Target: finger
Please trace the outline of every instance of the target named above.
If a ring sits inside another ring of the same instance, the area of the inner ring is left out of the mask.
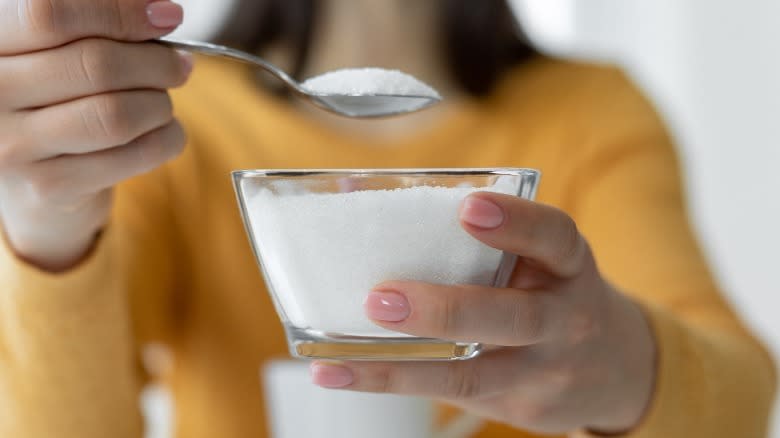
[[[146,133],[167,124],[173,120],[172,104],[167,93],[160,91],[140,90],[97,95],[30,112],[21,121],[21,131],[26,133],[27,143],[19,143],[17,153],[11,154],[19,161],[35,161],[66,154],[84,154],[125,144]]]
[[[103,37],[111,39],[127,41],[140,41],[160,37],[170,32],[183,21],[183,12],[182,7],[169,1],[129,0],[3,0],[0,4],[0,55],[17,54],[54,47],[86,37]]]
[[[563,364],[545,361],[531,348],[499,349],[466,361],[446,362],[348,362],[314,361],[311,366],[312,382],[324,388],[363,392],[396,394],[432,398],[462,407],[471,412],[525,429],[530,429],[539,433],[558,434],[577,426],[576,419],[598,414],[593,408],[593,403],[585,404],[579,388],[583,380],[594,378],[587,373],[580,373],[577,366],[570,361]],[[572,412],[579,412],[582,416],[572,416]]]
[[[0,64],[0,106],[15,110],[40,107],[68,101],[82,97],[114,91],[141,89],[165,89],[183,85],[192,68],[192,57],[157,44],[122,43],[109,40],[92,38],[78,41],[56,49],[5,58]]]
[[[570,217],[558,209],[513,196],[487,192],[481,192],[468,196],[463,202],[460,209],[460,217],[463,228],[473,236],[488,245],[535,261],[552,273],[564,277],[573,276],[580,272],[588,259],[589,251],[587,244]]]
[[[417,336],[507,346],[524,346],[538,343],[555,333],[557,326],[566,321],[566,315],[559,315],[562,305],[560,296],[553,292],[528,292],[515,289],[478,286],[453,286],[407,281],[394,281],[378,285],[366,298],[364,306],[367,316],[379,325],[388,329]]]
[[[524,353],[522,349],[504,349],[486,353],[471,360],[448,362],[353,362],[341,363],[325,361],[314,361],[311,366],[312,381],[321,387],[366,392],[402,394],[449,400],[464,400],[487,397],[503,392],[517,380],[520,374]]]
[[[35,163],[28,170],[29,185],[33,196],[44,201],[78,198],[97,193],[131,177],[148,172],[178,155],[186,142],[184,132],[179,122],[173,121],[165,126],[142,136],[126,145],[81,155],[67,155]]]

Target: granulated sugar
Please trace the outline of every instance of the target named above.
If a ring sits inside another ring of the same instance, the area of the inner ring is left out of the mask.
[[[306,80],[302,85],[306,89],[316,93],[327,94],[350,95],[394,95],[419,96],[440,99],[439,93],[433,88],[412,76],[397,70],[389,70],[378,68],[361,68],[359,69],[343,69],[330,72]]]
[[[470,193],[497,189],[424,187],[402,189],[326,194],[274,195],[269,189],[263,189],[247,198],[251,227],[269,280],[288,319],[297,327],[331,332],[370,336],[399,335],[378,327],[364,316],[363,302],[372,287],[383,281],[398,279],[411,279],[444,284],[491,284],[502,257],[502,253],[479,242],[460,227],[457,211],[460,203]]]

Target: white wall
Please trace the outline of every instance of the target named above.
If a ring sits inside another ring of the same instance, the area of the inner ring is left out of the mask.
[[[619,60],[658,104],[679,142],[688,177],[688,188],[693,218],[716,275],[732,301],[744,318],[780,357],[780,243],[780,0],[743,0],[739,2],[724,0],[549,0],[515,0],[517,9],[526,14],[522,21],[535,22],[537,15],[550,22],[551,10],[560,16],[559,22],[571,23],[569,28],[530,26],[540,43],[557,52],[583,57]],[[780,425],[776,419],[773,437],[780,437]],[[775,417],[780,419],[780,406],[776,406]]]

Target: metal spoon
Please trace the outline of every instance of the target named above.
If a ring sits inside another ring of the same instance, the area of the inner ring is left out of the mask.
[[[428,107],[439,102],[441,98],[422,95],[362,94],[353,95],[349,94],[327,94],[315,93],[305,88],[281,69],[259,57],[242,51],[219,45],[202,42],[164,38],[153,41],[173,48],[187,51],[222,57],[247,63],[263,70],[275,76],[297,95],[309,101],[322,109],[344,116],[356,118],[370,118],[400,115],[417,111]]]

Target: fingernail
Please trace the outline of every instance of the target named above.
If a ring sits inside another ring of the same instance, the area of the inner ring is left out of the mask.
[[[183,20],[183,8],[177,4],[167,0],[160,1],[154,1],[148,4],[146,10],[147,16],[150,24],[158,28],[166,29],[175,27],[181,24]]]
[[[461,220],[469,224],[480,228],[489,229],[494,229],[501,225],[504,221],[504,212],[499,206],[492,202],[475,196],[469,196],[463,202],[460,211],[460,216]]]
[[[317,385],[328,388],[340,388],[349,385],[353,382],[353,374],[351,370],[343,366],[318,362],[314,362],[310,367],[310,370],[312,381]]]
[[[405,320],[410,315],[410,305],[406,298],[401,294],[396,292],[378,291],[372,291],[367,297],[364,303],[364,308],[368,317],[374,320],[389,322],[397,322]]]
[[[177,51],[178,55],[180,59],[185,76],[189,76],[193,69],[194,65],[194,58],[192,54],[188,52],[184,51]]]

